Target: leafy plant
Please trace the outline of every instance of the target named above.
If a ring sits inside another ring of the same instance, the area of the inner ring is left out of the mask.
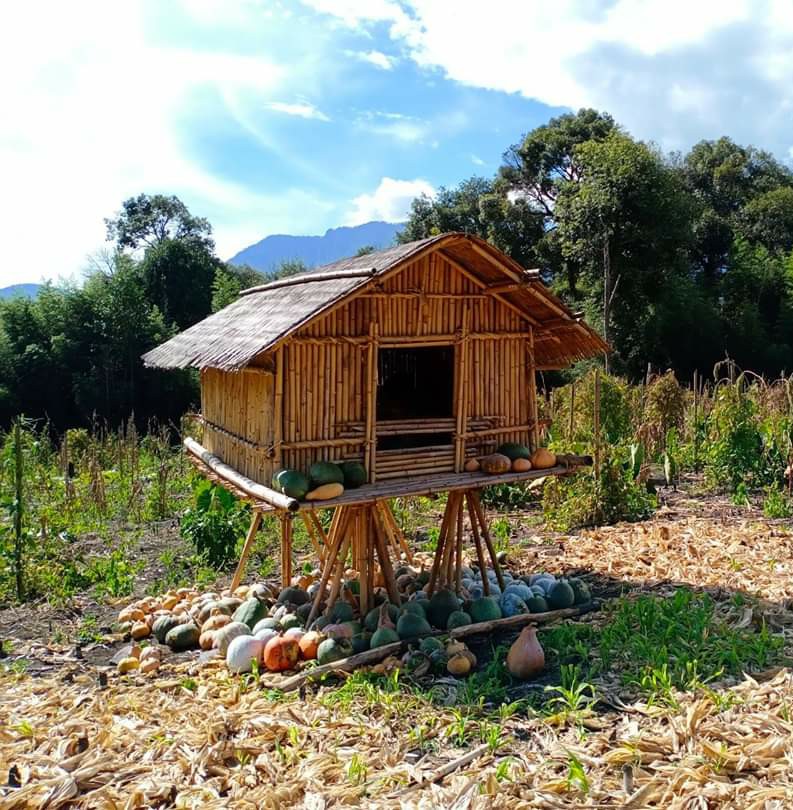
[[[197,554],[213,567],[222,568],[234,559],[237,541],[243,533],[248,510],[228,491],[205,480],[201,480],[194,490],[195,504],[186,511],[181,521],[181,535],[190,542]]]
[[[762,508],[765,516],[772,519],[789,518],[793,513],[793,506],[790,499],[785,491],[778,485],[769,485],[765,490],[765,495]]]

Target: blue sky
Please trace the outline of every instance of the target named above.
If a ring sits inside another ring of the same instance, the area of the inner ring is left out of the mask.
[[[330,226],[404,217],[411,198],[477,173],[493,174],[506,147],[555,114],[584,105],[608,110],[636,136],[675,150],[723,134],[767,148],[789,161],[793,144],[793,13],[789,0],[612,0],[494,1],[484,4],[458,0],[130,0],[122,4],[83,0],[75,4],[30,1],[0,11],[0,172],[4,185],[0,212],[5,234],[0,284],[79,275],[89,256],[104,247],[103,220],[127,197],[142,191],[175,193],[212,222],[222,258],[271,233],[320,233]]]

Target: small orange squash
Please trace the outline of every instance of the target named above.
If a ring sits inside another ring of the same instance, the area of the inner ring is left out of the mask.
[[[298,642],[291,638],[278,636],[271,639],[264,648],[263,658],[264,664],[268,670],[277,672],[291,669],[295,667],[300,655],[300,648]]]
[[[524,472],[529,471],[533,468],[530,460],[523,458],[517,458],[512,463],[512,470],[516,472]]]
[[[544,448],[538,448],[532,455],[530,460],[533,468],[536,469],[548,469],[556,465],[556,455]]]
[[[314,631],[309,631],[302,636],[298,641],[301,655],[304,660],[312,660],[316,659],[319,645],[324,638],[321,633]]]

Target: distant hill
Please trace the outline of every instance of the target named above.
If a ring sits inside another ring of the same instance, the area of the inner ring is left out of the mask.
[[[330,229],[322,236],[271,235],[237,253],[228,261],[232,264],[240,265],[246,264],[262,272],[274,271],[284,260],[300,259],[309,267],[321,265],[354,255],[362,247],[371,245],[378,249],[392,245],[396,234],[403,228],[402,224],[374,221],[351,227],[342,227]]]
[[[37,295],[41,285],[33,283],[22,283],[0,288],[0,299],[16,297],[28,297],[32,298]]]

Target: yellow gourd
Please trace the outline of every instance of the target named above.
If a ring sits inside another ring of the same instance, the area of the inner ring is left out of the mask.
[[[148,637],[151,633],[151,627],[144,621],[140,621],[133,624],[130,632],[133,639],[138,640]]]
[[[319,500],[327,500],[338,497],[344,492],[344,486],[339,483],[332,483],[322,485],[307,493],[305,499],[310,501]]]
[[[138,658],[131,657],[127,657],[118,662],[117,669],[120,674],[124,674],[139,668],[140,664]]]
[[[530,460],[533,468],[536,469],[548,469],[556,465],[556,456],[545,448],[538,448],[532,455]]]
[[[451,674],[457,676],[467,675],[471,671],[472,665],[468,657],[461,653],[458,653],[449,658],[447,665],[447,671]]]

